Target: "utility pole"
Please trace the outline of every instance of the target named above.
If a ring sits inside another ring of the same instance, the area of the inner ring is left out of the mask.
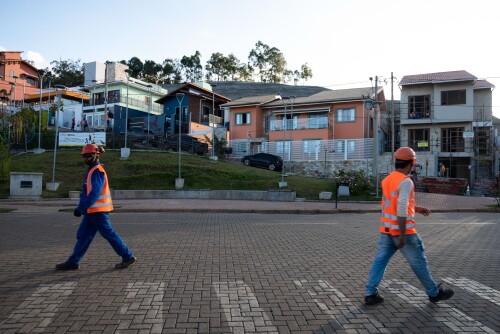
[[[107,77],[108,69],[108,64],[111,62],[107,61],[105,63],[105,76],[104,81],[105,85],[104,102],[104,118],[105,120],[107,116],[107,112],[108,94],[108,75]],[[94,131],[97,131],[96,127],[94,125]],[[95,119],[92,121],[95,122]]]
[[[393,76],[393,72],[391,72],[391,164],[395,163],[394,162],[394,158],[393,157],[395,149],[395,121],[394,116],[395,118],[394,107],[394,102],[393,85],[393,81],[394,77]]]
[[[374,171],[376,179],[376,195],[378,198],[379,190],[379,186],[378,163],[379,148],[378,131],[378,96],[378,76],[375,76],[374,107],[374,139],[375,143],[374,158]]]

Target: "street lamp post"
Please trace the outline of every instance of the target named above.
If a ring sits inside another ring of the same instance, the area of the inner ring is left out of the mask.
[[[183,188],[184,184],[184,179],[181,178],[181,134],[182,114],[181,109],[184,96],[184,94],[182,93],[177,93],[176,96],[177,99],[179,104],[178,121],[178,173],[178,177],[175,182],[175,186],[176,190],[179,190]]]
[[[41,69],[37,72],[39,73],[40,89],[39,107],[38,114],[38,148],[34,150],[34,154],[39,154],[44,152],[45,151],[41,149],[41,124],[42,118],[41,118],[42,98],[42,84],[44,76],[48,73]]]
[[[66,88],[65,86],[61,85],[55,85],[56,90],[56,94],[59,98],[59,103],[55,111],[55,129],[54,152],[53,162],[52,177],[52,182],[46,184],[46,189],[50,191],[55,191],[57,190],[60,183],[59,182],[55,182],[55,168],[57,151],[58,137],[58,117],[60,109],[62,106],[62,97],[63,91],[59,92],[59,88],[65,90]]]
[[[219,158],[218,157],[215,153],[215,97],[214,88],[218,85],[214,83],[213,83],[211,84],[210,84],[212,88],[212,146],[211,155],[208,159],[215,161]]]
[[[281,181],[279,182],[279,186],[280,188],[287,187],[287,183],[284,178],[285,178],[285,164],[284,166],[285,158],[285,149],[286,139],[287,119],[287,103],[286,101],[290,98],[288,97],[282,97],[284,107],[284,111],[282,124],[283,128],[283,141],[282,146],[283,144],[282,152],[283,164],[281,174]]]
[[[148,149],[149,147],[150,127],[150,116],[152,109],[152,87],[154,87],[150,84],[148,85],[147,85],[150,94],[148,106],[147,127],[147,138],[146,140],[147,144]]]
[[[23,93],[22,104],[22,108],[26,107],[25,106],[25,87],[27,75],[26,73],[22,73],[21,76],[24,80],[23,81]]]
[[[93,110],[92,121],[92,125],[94,128],[96,114],[96,110],[95,95],[95,87],[97,83],[97,80],[93,79],[95,80],[91,80],[93,83],[93,91],[92,96]],[[88,125],[88,120],[87,123]],[[90,125],[89,128],[90,130]],[[84,130],[85,132],[85,129]]]
[[[291,106],[290,109],[291,127],[290,132],[290,145],[289,162],[290,174],[292,171],[292,163],[291,163],[293,155],[293,133],[294,125],[293,110],[293,106],[296,96],[293,95],[289,97],[290,105]]]
[[[129,88],[130,76],[132,72],[130,69],[126,69],[125,71],[127,78],[127,86],[126,103],[125,124],[125,139],[124,148],[121,149],[121,159],[125,160],[126,159],[128,158],[130,154],[130,150],[127,146],[128,122],[128,115],[129,95]]]
[[[13,113],[14,113],[15,107],[15,97],[14,97],[14,108],[13,105],[12,96],[12,92],[14,92],[14,96],[15,96],[16,85],[16,83],[14,82],[9,82],[10,86],[11,85],[9,97],[10,101],[9,106],[10,104],[10,112]]]
[[[14,75],[12,78],[14,79],[14,108],[17,108],[17,80],[19,77]]]

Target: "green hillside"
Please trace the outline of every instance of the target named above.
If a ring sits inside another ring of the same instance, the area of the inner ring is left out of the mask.
[[[128,160],[120,160],[120,150],[109,150],[101,156],[101,161],[105,166],[112,188],[123,190],[160,190],[175,189],[175,180],[178,176],[178,154],[174,152],[149,151],[132,151]],[[239,162],[232,162],[219,160],[214,162],[205,157],[193,155],[181,154],[181,175],[185,180],[184,189],[264,190],[279,189],[278,183],[281,179],[281,173],[245,166]],[[58,190],[54,192],[43,190],[43,198],[49,198],[54,197],[59,198],[68,197],[68,192],[74,190],[80,190],[84,175],[87,167],[81,158],[79,149],[65,149],[57,152],[56,158],[55,181],[61,183]],[[54,156],[52,150],[39,155],[23,154],[11,157],[10,172],[42,172],[44,188],[46,182],[51,182]],[[319,179],[294,175],[286,177],[289,189],[296,191],[297,196],[310,200],[317,200],[319,192],[326,191],[334,191],[335,186],[332,180]],[[9,198],[9,180],[3,179],[0,183],[0,198]]]

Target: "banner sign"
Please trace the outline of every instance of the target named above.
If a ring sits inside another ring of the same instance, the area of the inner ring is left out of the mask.
[[[420,147],[428,147],[429,145],[428,146],[428,141],[418,141],[417,146]]]
[[[59,146],[84,146],[85,144],[94,143],[99,146],[106,145],[106,132],[59,132]]]
[[[463,134],[463,138],[474,138],[474,132],[472,131],[464,131]]]

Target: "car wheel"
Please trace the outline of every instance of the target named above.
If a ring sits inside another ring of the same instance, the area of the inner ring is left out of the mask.
[[[250,162],[249,159],[246,159],[243,161],[244,165],[249,166],[250,166]]]
[[[271,164],[268,165],[268,169],[272,171],[273,171],[277,168],[276,167],[275,165],[271,163]]]

